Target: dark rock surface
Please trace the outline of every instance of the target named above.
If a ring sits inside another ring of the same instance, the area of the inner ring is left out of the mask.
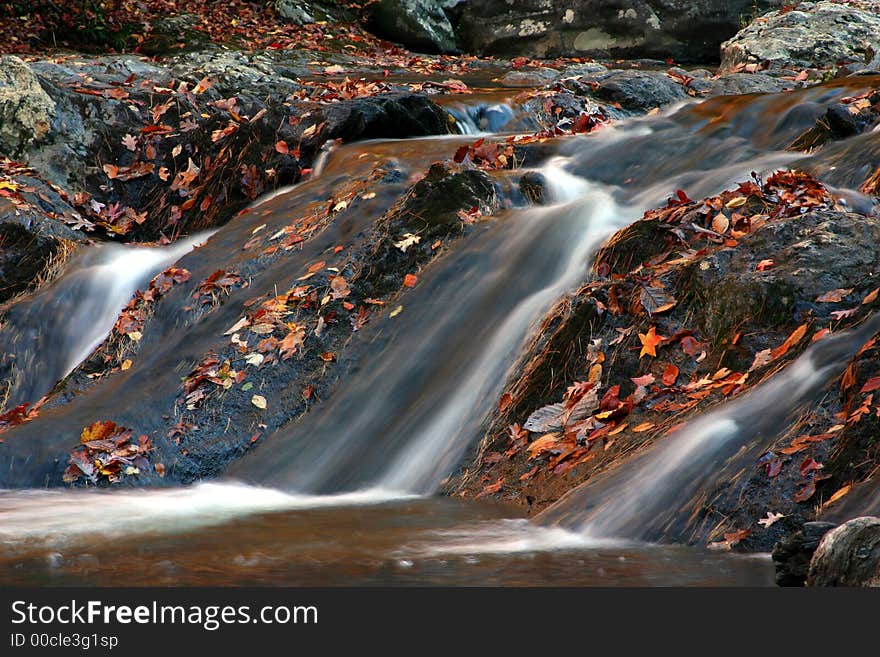
[[[836,526],[833,522],[806,522],[802,529],[787,536],[774,547],[772,554],[775,571],[775,581],[778,586],[787,587],[799,587],[805,585],[811,560],[823,537]]]
[[[806,585],[816,587],[842,586],[855,587],[871,587],[880,586],[880,518],[872,517],[859,517],[851,520],[825,534],[810,562]]]
[[[738,0],[727,2],[712,0],[687,1],[681,0],[565,0],[558,2],[543,0],[473,0],[466,2],[459,26],[459,45],[469,52],[507,56],[553,57],[558,56],[590,56],[675,58],[684,61],[717,61],[719,44],[734,35],[753,14],[783,4],[772,0]]]
[[[380,0],[370,7],[370,25],[377,35],[402,44],[414,51],[433,53],[447,53],[456,51],[455,33],[441,3],[434,0]]]

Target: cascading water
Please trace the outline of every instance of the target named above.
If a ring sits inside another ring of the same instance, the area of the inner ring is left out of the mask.
[[[880,328],[880,315],[873,315],[858,329],[830,336],[815,344],[793,363],[754,390],[686,424],[638,456],[573,490],[537,517],[542,524],[557,525],[582,534],[588,539],[609,538],[653,541],[680,537],[685,527],[693,523],[699,494],[748,461],[753,462],[791,422],[793,413],[843,370],[847,362]]]
[[[532,171],[545,179],[549,206],[508,209],[478,227],[419,274],[419,285],[405,295],[400,315],[375,320],[362,333],[363,353],[329,397],[304,417],[264,437],[257,448],[231,467],[228,481],[162,491],[2,493],[0,541],[11,542],[51,535],[50,545],[90,538],[83,525],[99,533],[177,531],[213,524],[249,526],[242,516],[332,506],[381,503],[435,492],[478,438],[482,421],[494,406],[530,330],[552,304],[586,277],[590,256],[603,239],[682,187],[694,199],[715,193],[755,171],[771,170],[803,156],[781,150],[804,126],[785,119],[786,98],[756,97],[732,118],[715,119],[727,107],[720,101],[694,104],[561,142],[554,157]],[[485,547],[499,552],[589,545],[597,537],[653,538],[664,533],[678,509],[704,482],[696,473],[714,468],[758,435],[770,436],[790,407],[809,398],[846,360],[878,322],[874,319],[856,334],[827,337],[777,379],[685,427],[631,464],[596,480],[596,487],[576,490],[542,515],[546,528],[520,522],[492,526]],[[17,365],[31,379],[21,381],[13,398],[32,402],[84,358],[107,332],[133,290],[190,249],[197,239],[162,250],[103,247],[33,300],[31,314],[22,305],[16,323],[65,346],[33,360],[55,373],[34,378],[35,366]],[[122,404],[135,424],[149,424],[154,408],[132,409],[136,401],[164,394],[172,405],[184,362],[194,363],[211,343],[241,316],[240,307],[229,302],[199,324],[187,325],[182,336],[174,312],[161,317],[132,370],[108,385],[109,395],[98,388],[38,419],[50,437],[63,425],[81,426]],[[454,153],[462,138],[379,142],[344,146],[329,154],[320,174],[330,180],[374,161],[403,160],[420,172],[431,161]],[[202,279],[237,255],[255,226],[233,221],[190,257],[186,266]],[[285,225],[292,210],[277,204],[322,181],[317,179],[260,206],[269,233]],[[262,280],[250,280],[252,297],[271,291],[282,276],[296,277],[295,268],[281,263]],[[304,244],[301,259],[306,265],[338,243],[338,233]],[[3,463],[3,476],[12,479],[29,464],[14,455]],[[448,551],[463,554],[480,549],[467,535]],[[72,298],[82,310],[75,316],[50,305]],[[90,507],[89,524],[73,511]],[[471,131],[495,128],[472,121]],[[762,420],[746,428],[744,417]],[[687,491],[672,485],[684,477]],[[642,483],[629,488],[630,476]],[[361,224],[340,231],[364,230]]]
[[[68,264],[65,272],[61,277],[32,298],[12,308],[6,316],[7,323],[25,330],[11,334],[0,334],[0,349],[4,365],[16,372],[10,378],[13,383],[7,394],[7,406],[39,399],[59,380],[65,377],[103,341],[112,328],[120,312],[137,289],[143,289],[152,277],[178,260],[208,238],[208,233],[184,238],[167,247],[142,247],[108,244],[88,247]]]

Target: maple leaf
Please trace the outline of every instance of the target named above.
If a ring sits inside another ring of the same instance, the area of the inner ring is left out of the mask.
[[[646,334],[639,333],[638,337],[642,345],[639,357],[647,356],[656,357],[656,347],[664,341],[665,337],[660,335],[656,334],[655,327],[651,326]]]
[[[404,278],[404,282],[403,283],[405,287],[414,288],[418,281],[418,276],[411,274],[406,274]]]
[[[137,138],[130,134],[126,134],[122,140],[122,144],[130,151],[135,151],[138,143]]]
[[[419,243],[422,237],[410,233],[406,233],[399,241],[394,242],[394,246],[398,248],[405,253],[409,247],[415,245]]]
[[[768,528],[784,517],[787,517],[783,514],[774,512],[767,511],[766,517],[758,520],[758,524],[763,526],[765,529]]]

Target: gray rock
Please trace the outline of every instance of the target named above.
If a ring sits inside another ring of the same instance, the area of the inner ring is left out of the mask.
[[[657,71],[627,70],[614,70],[607,73],[590,76],[590,80],[598,83],[598,88],[593,91],[592,95],[606,102],[619,104],[622,109],[635,112],[645,112],[657,107],[662,107],[687,98],[688,94],[684,86],[663,72]]]
[[[275,8],[280,16],[298,25],[303,25],[316,22],[307,4],[297,0],[276,0],[275,4]]]
[[[836,586],[871,587],[880,586],[880,518],[872,517],[860,517],[848,521],[825,535],[812,558],[807,579],[807,585],[819,587]]]
[[[782,6],[783,0],[620,0],[613,2],[602,0],[470,0],[465,6],[458,28],[459,45],[469,52],[506,56],[527,56],[539,58],[562,56],[673,58],[688,61],[717,61],[719,44],[736,33],[752,13]]]
[[[370,20],[371,27],[379,36],[400,43],[413,50],[434,53],[447,53],[456,51],[456,41],[452,26],[441,4],[434,0],[380,0],[372,9]]]
[[[792,87],[792,82],[783,79],[762,73],[726,73],[713,78],[700,77],[692,80],[687,86],[697,95],[703,97],[726,95],[736,95],[756,93],[776,93]]]
[[[837,525],[830,522],[809,522],[804,524],[802,529],[786,537],[775,546],[772,553],[775,570],[775,581],[778,586],[787,587],[797,587],[804,586],[808,573],[810,562],[823,537]]]
[[[206,76],[211,80],[217,93],[227,97],[245,93],[283,98],[297,90],[300,86],[292,79],[284,74],[267,54],[219,49],[179,54],[169,62],[170,71],[175,77],[191,81],[196,81]]]
[[[41,86],[37,77],[28,65],[16,56],[2,56],[0,60],[0,152],[8,156],[18,156],[28,147],[45,139],[49,132],[55,115],[56,104]]]
[[[880,49],[880,12],[826,1],[800,3],[796,9],[787,12],[775,11],[759,18],[721,46],[721,70],[731,70],[743,64],[760,63],[772,68],[819,68],[830,67],[843,63],[856,63],[861,66],[870,63]]]

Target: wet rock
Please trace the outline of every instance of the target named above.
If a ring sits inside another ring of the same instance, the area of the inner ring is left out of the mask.
[[[603,0],[565,0],[561,2],[542,0],[491,0],[466,2],[459,26],[459,45],[469,52],[506,56],[525,56],[544,58],[559,56],[622,57],[654,57],[663,60],[669,57],[685,61],[717,61],[719,44],[733,35],[742,25],[743,17],[782,5],[778,0],[736,0],[728,3],[715,0],[688,1],[682,0],[623,0],[611,3]]]
[[[746,322],[756,322],[763,326],[774,326],[791,322],[792,318],[811,312],[820,317],[830,312],[829,304],[814,303],[816,298],[829,290],[858,287],[864,274],[880,256],[880,222],[858,214],[835,211],[814,211],[797,218],[779,222],[771,222],[743,239],[740,248],[722,249],[692,268],[692,282],[698,316],[707,335],[715,342],[725,339]],[[773,266],[763,271],[758,271],[761,260],[772,260]]]
[[[872,517],[859,517],[851,520],[825,534],[810,562],[807,585],[816,587],[839,586],[868,587],[880,586],[880,518]]]
[[[165,17],[154,20],[150,23],[150,28],[144,40],[139,46],[139,51],[147,55],[154,56],[164,55],[185,50],[195,50],[206,46],[210,41],[208,34],[195,28],[199,25],[199,17],[193,14],[180,14]]]
[[[805,584],[811,560],[822,538],[837,525],[830,522],[809,522],[804,524],[802,529],[786,537],[775,546],[772,553],[775,571],[775,581],[778,586],[787,587],[797,587]]]
[[[543,205],[547,200],[547,182],[546,177],[541,173],[536,171],[526,173],[520,178],[519,185],[520,191],[527,200],[536,205]]]
[[[478,169],[466,168],[447,162],[439,162],[432,165],[426,176],[413,187],[407,196],[403,205],[396,213],[403,217],[408,217],[406,221],[410,230],[423,230],[428,227],[455,225],[461,221],[458,215],[459,211],[474,208],[486,212],[497,203],[494,185],[486,173]]]
[[[37,77],[28,65],[17,57],[8,55],[0,57],[0,153],[13,157],[21,155],[25,149],[43,140],[48,134],[55,115],[56,105],[41,86]]]
[[[75,222],[76,213],[57,193],[42,181],[31,177],[19,177],[32,191],[15,191],[12,200],[0,197],[0,304],[20,294],[34,290],[54,277],[67,259],[86,238],[82,233],[72,229],[50,216]]]
[[[394,93],[377,96],[366,97],[328,105],[322,109],[323,120],[326,124],[325,135],[329,138],[340,138],[344,141],[353,141],[358,139],[389,138],[397,138],[443,134],[451,132],[450,116],[427,97],[419,94],[405,93]]]
[[[195,83],[206,76],[213,82],[213,90],[224,97],[234,96],[243,93],[275,97],[282,99],[300,88],[295,79],[297,73],[305,73],[302,69],[289,71],[275,62],[266,54],[220,49],[207,50],[179,55],[169,60],[168,65],[172,76]]]
[[[500,80],[503,85],[510,87],[535,87],[542,86],[558,78],[560,73],[557,70],[548,68],[537,68],[532,70],[522,71],[515,70],[507,73]]]
[[[371,8],[370,24],[375,33],[385,38],[402,44],[415,51],[434,53],[447,53],[456,51],[455,37],[452,26],[440,3],[435,0],[381,0]]]
[[[757,64],[771,68],[785,68],[794,69],[831,67],[846,63],[868,64],[880,50],[880,14],[875,10],[826,1],[800,3],[791,11],[775,11],[757,19],[721,46],[721,70],[732,70],[742,65]]]
[[[657,107],[663,107],[677,101],[689,98],[685,87],[663,72],[634,70],[619,70],[591,76],[589,80],[597,83],[598,87],[591,92],[594,96],[606,102],[617,104],[625,110],[636,112],[645,112]]]
[[[315,20],[310,8],[307,4],[298,0],[276,0],[275,4],[275,8],[280,16],[298,25],[303,25],[315,22]]]
[[[697,96],[704,97],[758,93],[776,93],[792,87],[792,83],[779,77],[761,73],[728,73],[713,77],[696,77],[685,85],[694,92]]]

